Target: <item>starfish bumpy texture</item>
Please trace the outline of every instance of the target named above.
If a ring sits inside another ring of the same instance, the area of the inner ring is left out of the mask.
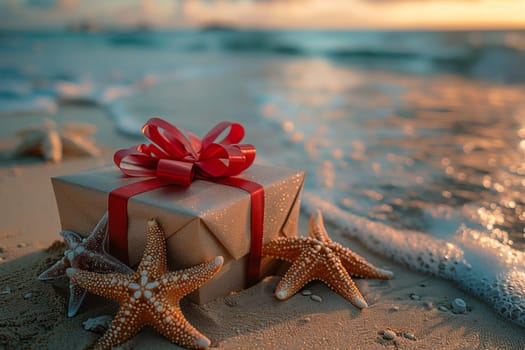
[[[292,296],[311,280],[321,280],[336,292],[361,309],[368,306],[365,300],[355,284],[352,280],[351,275],[357,277],[383,279],[389,279],[393,276],[392,272],[378,268],[369,263],[365,259],[348,249],[330,239],[325,229],[321,213],[319,211],[312,216],[310,222],[309,237],[300,237],[272,240],[263,246],[262,254],[291,262],[292,264],[275,289],[275,297],[280,300],[286,300]]]
[[[99,341],[94,345],[94,349],[107,349],[125,342],[135,335],[145,325],[151,325],[171,341],[185,347],[192,348],[204,348],[210,346],[210,341],[190,324],[183,315],[180,309],[179,302],[182,297],[195,290],[214,276],[221,269],[223,262],[223,257],[219,256],[198,265],[182,270],[172,272],[167,270],[166,246],[164,232],[155,220],[150,220],[147,227],[145,252],[136,272],[131,275],[115,273],[101,274],[74,269],[68,269],[67,273],[73,281],[95,294],[117,301],[120,307],[109,328]]]
[[[48,161],[57,162],[61,161],[64,154],[69,154],[93,156],[99,155],[100,151],[88,136],[92,135],[96,130],[94,125],[82,123],[68,123],[59,129],[53,120],[45,119],[42,125],[29,127],[18,132],[17,135],[22,138],[13,148],[7,151],[5,157],[10,159],[30,154],[36,154]]]
[[[103,273],[115,272],[126,273],[130,274],[134,272],[132,269],[107,253],[104,248],[104,244],[107,230],[107,212],[101,219],[88,237],[84,238],[74,232],[65,230],[60,232],[69,248],[65,251],[63,257],[39,276],[39,280],[46,281],[53,280],[66,275],[66,270],[71,267],[76,268]],[[70,279],[69,284],[70,293],[68,309],[68,318],[73,316],[77,313],[87,291]]]

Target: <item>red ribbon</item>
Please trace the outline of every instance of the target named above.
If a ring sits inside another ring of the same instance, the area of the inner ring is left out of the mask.
[[[256,284],[259,277],[263,232],[264,204],[264,190],[262,186],[254,182],[239,178],[231,177],[238,175],[253,163],[256,153],[255,147],[248,144],[238,144],[244,138],[244,128],[239,123],[221,122],[209,131],[202,140],[190,131],[177,127],[159,118],[152,118],[146,122],[142,130],[143,134],[153,142],[152,144],[141,144],[135,147],[117,151],[114,156],[114,162],[125,175],[135,177],[151,177],[149,179],[121,187],[110,192],[108,200],[109,220],[108,224],[110,252],[125,263],[129,262],[127,235],[128,226],[127,207],[128,200],[133,196],[172,184],[184,186],[189,186],[194,179],[200,179],[235,187],[242,189],[250,193],[251,199],[251,246],[247,274],[248,285]],[[220,141],[216,141],[223,133],[227,134]]]

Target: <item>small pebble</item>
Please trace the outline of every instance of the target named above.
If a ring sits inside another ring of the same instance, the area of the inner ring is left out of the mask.
[[[85,330],[101,334],[105,332],[109,327],[111,323],[112,319],[112,317],[108,315],[101,315],[103,316],[93,317],[95,318],[90,318],[83,322],[82,325],[84,329]]]
[[[298,324],[303,325],[308,323],[312,320],[311,319],[310,317],[305,317],[303,318],[299,320],[298,319]]]
[[[429,301],[425,301],[424,303],[423,301],[423,307],[424,305],[425,309],[430,310],[433,308],[433,303]]]
[[[10,287],[6,287],[5,289],[4,287],[4,290],[0,292],[0,295],[4,295],[11,294],[12,292],[11,288]]]
[[[32,298],[33,294],[32,292],[29,292],[23,295],[24,299],[28,299]]]
[[[442,305],[437,308],[441,311],[448,312],[449,310],[448,308]]]
[[[414,293],[412,293],[409,295],[410,299],[415,300],[420,300],[421,298],[420,296]]]
[[[320,296],[316,295],[312,295],[310,296],[311,300],[318,302],[322,302],[323,299]]]
[[[416,338],[415,335],[409,332],[405,332],[407,333],[404,333],[404,337],[410,340],[414,340],[415,342]]]
[[[461,314],[466,312],[466,308],[467,308],[466,302],[462,299],[460,298],[456,298],[452,303],[452,311],[457,314]]]
[[[224,301],[227,306],[234,307],[238,305],[236,304],[238,304],[236,300],[230,297],[226,297],[224,300]]]
[[[394,306],[392,307],[388,310],[390,313],[397,312],[399,311],[399,307],[398,306]]]
[[[396,335],[396,333],[390,329],[387,329],[383,331],[383,338],[387,340],[391,340],[395,339]]]
[[[309,290],[305,289],[306,290],[301,291],[301,294],[304,296],[311,296],[312,294],[313,293]]]

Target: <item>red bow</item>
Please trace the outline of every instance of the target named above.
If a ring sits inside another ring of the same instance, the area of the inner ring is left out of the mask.
[[[221,122],[209,131],[202,140],[197,136],[189,131],[175,126],[166,121],[159,118],[150,118],[143,127],[142,132],[153,144],[141,144],[136,147],[117,151],[114,156],[114,162],[125,175],[137,177],[157,177],[170,183],[187,186],[196,178],[207,179],[236,176],[252,165],[257,151],[254,146],[249,144],[237,144],[244,138],[244,128],[240,124],[228,122]],[[229,128],[229,131],[221,141],[215,140]]]
[[[251,239],[247,273],[248,284],[253,285],[258,281],[260,268],[264,218],[264,188],[256,182],[236,177],[253,163],[256,153],[255,147],[248,144],[238,144],[244,136],[244,128],[239,123],[221,122],[211,129],[202,140],[189,131],[177,127],[159,118],[151,118],[142,129],[144,135],[151,140],[153,144],[141,144],[136,147],[117,151],[114,156],[114,162],[125,175],[136,177],[153,177],[153,178],[126,185],[113,190],[108,197],[108,208],[109,214],[108,223],[110,252],[122,261],[128,264],[128,242],[127,235],[128,227],[127,204],[129,199],[135,195],[163,187],[167,184],[190,185],[192,180],[197,178],[242,189],[251,194]],[[221,141],[215,140],[226,131],[226,135]]]

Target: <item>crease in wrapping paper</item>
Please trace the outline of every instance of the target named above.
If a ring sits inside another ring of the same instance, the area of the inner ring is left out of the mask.
[[[226,258],[223,270],[216,277],[217,281],[203,286],[193,300],[200,303],[228,293],[223,284],[235,285],[239,289],[243,287],[245,270],[237,265],[244,264],[249,249],[250,215],[250,194],[240,189],[197,180],[188,188],[184,189],[174,186],[159,189],[133,197],[128,204],[129,229],[128,248],[131,263],[136,264],[140,260],[145,242],[145,221],[151,217],[156,217],[166,230],[170,268],[183,268],[199,263],[204,259],[216,255],[222,255]],[[103,168],[95,171],[52,178],[63,229],[69,229],[86,236],[106,210],[108,192],[120,186],[135,182],[137,180],[121,177],[118,170]],[[261,183],[266,191],[265,205],[267,213],[264,218],[264,242],[279,236],[293,236],[296,232],[304,174],[300,171],[282,168],[253,165],[248,172],[243,173],[243,178]],[[265,276],[269,265],[264,261],[262,271]],[[230,220],[236,224],[232,232]],[[242,270],[241,276],[233,276]],[[197,241],[202,247],[196,246]]]

